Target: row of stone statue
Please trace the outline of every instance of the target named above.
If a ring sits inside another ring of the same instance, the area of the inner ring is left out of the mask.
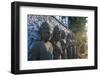
[[[75,41],[71,34],[68,34],[67,37],[64,31],[65,30],[61,30],[58,26],[55,26],[52,33],[51,33],[50,29],[50,25],[46,22],[43,22],[39,29],[39,32],[41,39],[40,41],[36,41],[33,47],[32,48],[32,59],[30,60],[47,60],[62,59],[74,59],[78,58],[78,54],[76,48],[77,50],[75,43]]]

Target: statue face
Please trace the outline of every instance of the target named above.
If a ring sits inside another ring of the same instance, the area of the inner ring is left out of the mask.
[[[65,39],[66,36],[64,30],[61,30],[61,39]]]
[[[41,32],[41,39],[44,41],[46,41],[50,40],[51,34],[49,30],[45,29],[42,31]]]
[[[59,41],[61,37],[61,35],[60,31],[56,31],[55,34],[55,39],[57,39]]]
[[[59,26],[55,26],[54,31],[53,29],[53,34],[54,40],[55,38],[58,42],[60,40],[61,36],[61,32],[59,28],[57,27]]]

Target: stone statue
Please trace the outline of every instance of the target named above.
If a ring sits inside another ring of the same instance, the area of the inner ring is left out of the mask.
[[[75,40],[72,33],[69,33],[67,36],[66,40],[67,44],[66,43],[67,47],[66,50],[67,48],[67,58],[69,59],[73,59],[77,58],[77,52],[75,42]]]
[[[52,36],[51,42],[53,46],[53,59],[61,59],[62,48],[60,40],[61,38],[61,31],[59,27],[57,26],[55,26],[53,32],[53,38]]]
[[[62,59],[66,59],[67,58],[66,45],[66,39],[65,41],[66,36],[64,30],[61,30],[61,40],[60,40],[62,48],[62,52],[61,57]]]
[[[50,41],[51,37],[50,27],[48,23],[47,22],[43,22],[39,29],[39,33],[41,38],[41,40],[36,42],[33,47],[32,50],[32,60],[52,60],[53,58],[53,49],[52,45]]]

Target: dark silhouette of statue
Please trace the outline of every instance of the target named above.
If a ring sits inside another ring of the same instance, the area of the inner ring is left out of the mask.
[[[51,35],[50,31],[50,27],[48,23],[47,22],[43,22],[41,26],[40,27],[39,32],[41,39],[40,41],[36,41],[36,42],[33,47],[32,50],[32,60],[49,60],[53,59],[53,48],[51,43],[50,42]]]
[[[61,57],[62,59],[66,59],[67,58],[66,45],[66,39],[65,41],[66,35],[64,30],[61,30],[61,40],[60,40],[62,48],[62,52]]]
[[[60,40],[61,38],[61,31],[59,27],[57,26],[55,26],[53,30],[53,35],[51,41],[51,42],[53,46],[53,59],[61,59],[62,48]]]
[[[77,49],[75,44],[75,40],[73,34],[71,33],[70,32],[67,36],[66,40],[67,44],[66,43],[67,47],[66,50],[67,48],[67,58],[69,59],[73,59],[77,58],[77,50],[75,49]]]

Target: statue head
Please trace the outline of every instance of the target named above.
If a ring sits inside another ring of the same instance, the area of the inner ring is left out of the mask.
[[[50,40],[51,36],[50,27],[48,23],[47,22],[43,22],[41,26],[40,27],[39,31],[41,39],[42,40],[46,42],[49,40]]]
[[[61,31],[59,27],[57,26],[55,26],[53,30],[53,39],[57,41],[59,41],[61,38]]]
[[[66,35],[64,30],[61,30],[61,39],[65,39]]]

